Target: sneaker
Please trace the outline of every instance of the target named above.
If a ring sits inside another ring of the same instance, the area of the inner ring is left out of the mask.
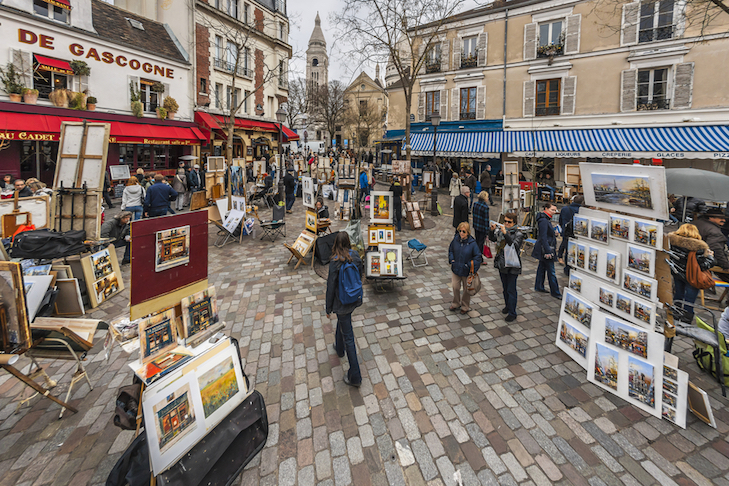
[[[359,383],[355,383],[351,382],[347,376],[348,375],[344,375],[343,380],[346,385],[351,386],[357,388],[359,388],[361,384],[361,382]]]
[[[511,322],[515,320],[516,320],[516,315],[510,314],[505,318],[506,323],[507,322]]]

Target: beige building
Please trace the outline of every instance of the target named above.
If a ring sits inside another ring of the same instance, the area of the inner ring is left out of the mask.
[[[449,20],[431,46],[419,46],[429,60],[419,69],[412,114],[417,122],[429,123],[431,113],[438,111],[444,121],[465,124],[472,120],[503,120],[504,135],[485,134],[483,152],[500,153],[502,158],[532,156],[554,159],[556,179],[563,177],[563,164],[587,160],[630,161],[634,159],[663,158],[666,166],[689,165],[726,171],[725,159],[729,158],[729,96],[727,92],[727,67],[729,63],[729,15],[719,14],[709,26],[695,23],[687,3],[662,0],[653,2],[581,1],[550,0],[538,2],[514,0],[468,11]],[[403,128],[405,117],[390,117],[388,128]],[[411,141],[416,152],[419,137],[432,146],[432,134],[423,134]],[[398,111],[399,98],[391,98],[391,113]],[[427,34],[430,25],[417,28]]]
[[[344,93],[344,102],[345,112],[341,133],[341,137],[347,141],[346,148],[359,149],[369,149],[373,147],[375,141],[383,138],[388,106],[388,99],[387,94],[379,78],[379,66],[377,66],[374,80],[363,71],[347,88]],[[340,134],[336,133],[338,139]]]

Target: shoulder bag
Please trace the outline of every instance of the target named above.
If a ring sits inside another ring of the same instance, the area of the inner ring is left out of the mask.
[[[692,251],[688,254],[686,266],[686,280],[691,286],[700,290],[707,289],[714,287],[715,283],[711,273],[709,270],[702,270],[699,265],[695,251]]]
[[[474,265],[473,260],[471,262],[470,273],[467,279],[466,284],[467,292],[472,296],[479,292],[481,288],[481,283],[480,278],[478,274],[474,272]]]

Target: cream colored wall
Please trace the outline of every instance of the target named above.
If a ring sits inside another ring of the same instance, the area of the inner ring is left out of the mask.
[[[404,130],[406,124],[405,101],[404,91],[400,88],[396,88],[388,90],[388,111],[387,124],[388,130]],[[414,96],[415,100],[418,99]]]
[[[618,53],[616,54],[583,58],[573,62],[573,66],[568,75],[577,77],[575,108],[575,115],[616,113],[620,112],[621,72],[630,67],[626,59],[626,53]]]
[[[729,105],[729,95],[727,81],[729,74],[729,39],[723,39],[705,43],[698,43],[691,46],[691,50],[685,57],[684,62],[695,62],[694,80],[692,106],[693,109],[710,108]]]

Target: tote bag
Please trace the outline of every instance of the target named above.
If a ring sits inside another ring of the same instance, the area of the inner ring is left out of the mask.
[[[507,244],[504,248],[505,267],[510,268],[521,268],[521,264],[518,253],[515,248],[513,244]]]

